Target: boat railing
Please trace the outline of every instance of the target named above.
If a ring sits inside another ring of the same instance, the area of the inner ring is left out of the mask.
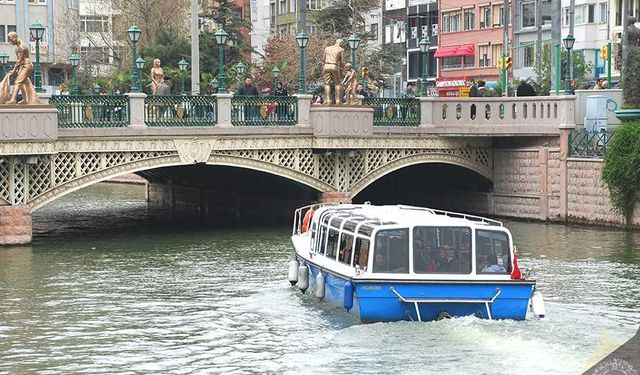
[[[412,206],[403,205],[399,205],[400,209],[412,210],[416,210],[425,211],[436,215],[440,215],[449,217],[466,219],[471,221],[475,221],[485,223],[491,225],[503,226],[502,222],[495,220],[479,216],[460,213],[442,210]]]
[[[316,210],[321,207],[336,204],[334,203],[316,203],[308,205],[296,209],[294,213],[293,228],[292,234],[294,235],[302,233],[302,227],[304,216],[308,210],[312,209]]]

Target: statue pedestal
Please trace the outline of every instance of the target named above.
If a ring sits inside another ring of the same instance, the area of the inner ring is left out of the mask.
[[[330,105],[326,106],[312,106],[309,110],[309,117],[314,136],[327,137],[356,137],[371,136],[373,132],[373,108],[356,105]]]
[[[58,137],[58,111],[54,106],[46,105],[0,105],[0,141],[44,140],[56,140]]]

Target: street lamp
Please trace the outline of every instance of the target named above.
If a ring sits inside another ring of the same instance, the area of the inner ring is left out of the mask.
[[[188,61],[187,63],[184,59],[181,59],[178,63],[179,68],[181,73],[181,94],[184,94],[184,74],[188,65]]]
[[[428,51],[430,47],[430,41],[426,38],[422,38],[419,43],[419,47],[422,55],[422,63],[421,92],[421,96],[426,97],[427,95],[427,87],[428,65]]]
[[[241,62],[239,62],[235,67],[238,72],[240,76],[240,79],[242,79],[245,71],[246,70],[246,66]]]
[[[571,81],[571,75],[570,75],[572,63],[572,58],[571,51],[573,47],[575,42],[575,37],[570,34],[565,38],[563,39],[564,45],[567,50],[568,54],[567,65],[567,71],[565,75],[566,79],[565,88],[565,93],[571,93],[571,89],[570,85]]]
[[[136,68],[136,60],[137,58],[136,45],[141,35],[141,30],[135,25],[130,27],[127,31],[128,36],[132,44],[132,66],[131,71],[131,92],[140,92],[141,90],[139,83],[139,76],[138,71]]]
[[[218,93],[219,85],[219,83],[217,79],[215,78],[213,78],[211,82],[212,90],[213,93],[216,94]]]
[[[214,33],[215,38],[217,43],[219,47],[219,72],[218,79],[220,84],[219,93],[226,93],[227,90],[226,85],[226,78],[224,66],[224,46],[226,43],[228,35],[222,28]]]
[[[351,63],[354,70],[358,70],[356,68],[356,52],[358,48],[360,42],[360,38],[356,35],[352,33],[347,40],[351,50]]]
[[[309,39],[307,35],[303,32],[302,32],[295,38],[301,51],[300,54],[300,58],[299,81],[299,94],[306,94],[305,68],[305,63],[304,50],[307,45]]]
[[[4,78],[5,74],[5,66],[8,62],[9,58],[9,56],[6,52],[2,51],[0,51],[0,57],[1,73],[1,77]]]
[[[101,87],[97,84],[94,83],[93,86],[93,91],[94,95],[99,95],[100,91],[100,89]]]
[[[38,22],[36,22],[29,27],[31,34],[34,38],[36,43],[36,61],[34,70],[34,74],[35,86],[36,92],[45,92],[42,88],[42,75],[40,63],[40,41],[44,35],[45,29],[43,25]]]
[[[72,84],[71,95],[78,95],[78,91],[77,72],[77,68],[80,62],[80,58],[78,55],[74,54],[68,58],[68,60],[72,67],[73,75],[73,80]]]
[[[276,65],[272,70],[272,72],[274,79],[274,91],[277,87],[277,84],[279,80],[280,70]]]
[[[145,61],[142,57],[138,57],[135,62],[135,63],[138,73],[140,84],[140,89],[141,93],[143,91],[142,86],[142,70],[143,70],[145,65]]]

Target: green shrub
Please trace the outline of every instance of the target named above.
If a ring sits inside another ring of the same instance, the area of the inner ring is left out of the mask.
[[[640,121],[634,121],[632,122],[626,122],[617,128],[609,144],[604,160],[603,175],[603,179],[609,190],[611,199],[615,210],[623,214],[628,224],[640,191]]]

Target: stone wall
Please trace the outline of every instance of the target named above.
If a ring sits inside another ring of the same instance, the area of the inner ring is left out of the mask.
[[[0,245],[8,245],[27,244],[31,242],[32,234],[32,221],[29,206],[0,206]]]
[[[519,218],[541,218],[541,169],[539,157],[539,150],[533,149],[499,149],[494,152],[494,180],[493,211],[495,215]]]

